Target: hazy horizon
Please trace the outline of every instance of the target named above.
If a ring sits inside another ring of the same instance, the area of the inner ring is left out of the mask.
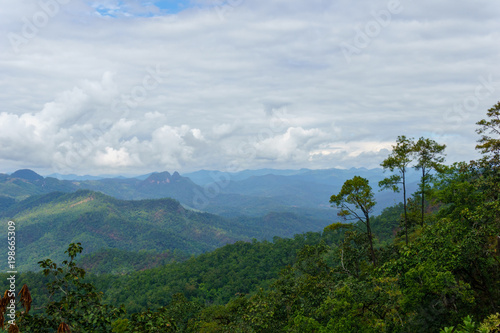
[[[186,172],[180,172],[176,170],[159,170],[147,172],[140,174],[128,174],[124,173],[110,174],[89,174],[67,173],[63,174],[55,172],[53,173],[48,173],[38,172],[37,170],[29,168],[22,168],[10,171],[4,172],[0,172],[6,174],[11,175],[16,172],[22,170],[30,170],[44,177],[48,177],[54,175],[65,176],[90,177],[122,177],[131,178],[149,175],[151,174],[167,172],[171,174],[178,172],[182,176],[202,171],[210,172],[211,171],[226,172],[231,173],[248,172],[264,170],[283,171],[292,171],[309,170],[313,171],[332,170],[384,170],[380,167],[369,168],[361,167],[353,167],[349,168],[330,168],[312,169],[308,168],[292,169],[281,169],[267,168],[245,169],[232,172],[214,169],[200,169],[192,171]]]

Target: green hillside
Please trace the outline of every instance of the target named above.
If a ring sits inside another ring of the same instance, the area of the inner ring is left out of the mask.
[[[135,252],[119,249],[106,248],[86,255],[78,260],[78,264],[87,271],[99,275],[106,274],[117,275],[121,275],[153,268],[175,262],[186,261],[190,256],[178,250],[167,250],[161,253],[153,251],[142,250]]]
[[[260,288],[268,288],[274,280],[278,278],[280,271],[295,262],[298,251],[306,245],[316,245],[322,240],[332,244],[332,239],[339,239],[338,235],[315,233],[310,232],[305,234],[299,234],[292,238],[275,238],[273,242],[266,241],[249,243],[243,242],[227,245],[212,252],[191,258],[184,262],[170,264],[149,270],[137,272],[122,277],[110,276],[102,276],[94,280],[101,290],[105,291],[107,303],[117,305],[124,304],[129,312],[145,311],[148,307],[156,309],[170,303],[174,294],[181,293],[191,300],[197,300],[207,304],[225,304],[237,294],[253,294]],[[139,294],[132,292],[139,284],[144,291]]]
[[[58,259],[62,257],[61,250],[70,242],[81,242],[85,247],[85,254],[93,253],[102,249],[120,249],[135,252],[143,250],[159,254],[168,250],[186,254],[199,254],[239,240],[270,239],[274,236],[289,237],[296,233],[308,230],[319,230],[329,222],[312,219],[300,219],[294,215],[272,214],[262,218],[246,219],[241,218],[227,219],[215,215],[187,210],[177,200],[167,199],[129,201],[119,200],[100,193],[86,190],[80,190],[73,193],[64,193],[56,192],[41,196],[31,197],[14,205],[2,212],[2,220],[0,237],[5,237],[7,219],[12,219],[16,222],[18,251],[17,260],[19,270],[37,269],[37,262],[47,257]]]

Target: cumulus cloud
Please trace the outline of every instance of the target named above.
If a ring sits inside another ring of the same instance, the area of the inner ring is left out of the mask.
[[[46,103],[40,112],[17,115],[6,112],[0,113],[0,138],[2,142],[1,157],[6,160],[19,160],[32,165],[37,163],[40,167],[62,171],[93,169],[100,170],[137,170],[142,167],[146,168],[150,165],[155,168],[180,168],[185,163],[193,161],[193,153],[205,140],[200,129],[184,125],[177,127],[168,125],[167,117],[159,112],[146,112],[144,116],[131,119],[121,118],[122,114],[100,113],[104,105],[110,106],[118,93],[112,89],[106,89],[106,83],[111,84],[109,75],[105,73],[102,80],[98,82],[85,81],[82,85],[62,93],[52,102]]]
[[[264,159],[276,160],[280,162],[286,162],[290,160],[303,160],[316,145],[329,139],[329,136],[325,133],[318,129],[309,129],[307,130],[300,127],[288,128],[285,133],[264,139],[256,144],[255,147],[257,151],[256,157]]]
[[[57,3],[49,16],[40,3],[24,1],[6,3],[0,15],[0,28],[5,38],[0,40],[0,158],[5,172],[28,166],[48,173],[55,171],[82,173],[146,173],[154,170],[187,171],[203,168],[223,169],[229,164],[245,168],[274,167],[279,168],[377,166],[399,134],[415,137],[427,136],[448,145],[448,161],[475,158],[475,122],[484,117],[486,110],[499,100],[500,76],[497,61],[500,54],[500,9],[494,1],[401,1],[397,11],[390,12],[389,1],[358,1],[354,7],[351,1],[295,0],[263,1],[120,1],[48,0],[42,3]]]

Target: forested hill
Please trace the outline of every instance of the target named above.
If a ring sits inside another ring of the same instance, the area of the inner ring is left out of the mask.
[[[80,180],[61,180],[51,177],[43,177],[32,171],[26,169],[16,171],[10,175],[4,174],[0,174],[0,195],[4,198],[13,198],[17,200],[21,200],[30,196],[35,195],[45,194],[56,191],[61,192],[73,192],[79,189],[84,189],[98,191],[116,198],[128,200],[151,199],[170,197],[186,203],[192,203],[192,198],[196,189],[200,189],[197,185],[192,182],[188,178],[180,176],[176,171],[172,175],[168,172],[154,173],[144,179],[130,178],[112,178]]]
[[[134,178],[110,178],[96,179],[92,177],[75,180],[61,180],[51,177],[43,177],[30,170],[19,170],[10,175],[0,174],[0,209],[5,209],[16,202],[33,195],[47,194],[54,191],[65,192],[73,192],[79,189],[98,191],[118,199],[127,200],[156,199],[169,197],[177,200],[186,207],[228,217],[247,216],[259,217],[272,212],[290,212],[300,215],[314,217],[320,219],[331,219],[331,209],[328,201],[331,194],[339,190],[344,181],[355,175],[362,175],[375,184],[385,177],[382,169],[353,169],[346,170],[337,169],[317,170],[276,170],[268,169],[227,173],[216,171],[200,171],[182,176],[178,173],[160,172]],[[375,193],[378,204],[374,211],[378,214],[384,208],[398,201],[393,193],[385,191]],[[416,188],[418,174],[410,170],[408,177],[408,188],[412,193]],[[188,177],[194,177],[195,183]]]
[[[176,251],[180,254],[186,255],[199,254],[239,240],[270,239],[275,236],[290,237],[297,233],[312,230],[320,230],[330,222],[315,219],[301,218],[289,213],[283,214],[277,213],[258,218],[223,218],[212,214],[195,212],[184,208],[177,200],[169,199],[126,201],[116,199],[98,192],[81,190],[71,193],[54,192],[46,195],[34,196],[12,205],[1,213],[2,217],[0,237],[6,236],[8,219],[15,219],[18,237],[17,242],[18,250],[17,254],[18,270],[38,269],[37,262],[48,257],[60,259],[65,255],[60,251],[68,244],[74,241],[85,243],[85,253],[89,254],[102,249],[119,249],[136,252],[142,250],[158,254],[167,251]]]

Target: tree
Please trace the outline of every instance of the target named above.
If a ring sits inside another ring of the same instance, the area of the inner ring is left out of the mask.
[[[500,102],[488,110],[487,115],[490,119],[484,119],[476,123],[482,127],[476,130],[477,133],[482,135],[478,145],[475,147],[485,156],[475,164],[481,171],[481,186],[487,188],[490,196],[490,201],[496,201],[500,200]]]
[[[343,185],[339,194],[330,196],[330,203],[336,204],[336,207],[341,209],[337,214],[345,220],[356,221],[360,222],[366,226],[366,232],[368,239],[369,247],[372,263],[376,265],[376,258],[373,246],[373,236],[370,224],[370,215],[376,203],[374,199],[374,195],[372,189],[369,184],[368,180],[359,176],[355,176],[351,179],[346,181]],[[362,214],[358,214],[357,210],[361,210]]]
[[[489,154],[496,159],[497,163],[500,155],[500,138],[493,138],[488,135],[491,134],[495,134],[500,137],[500,102],[488,110],[487,115],[491,120],[484,119],[476,123],[482,127],[475,131],[483,137],[477,142],[481,143],[476,146],[476,149],[478,149],[484,154]]]
[[[414,152],[417,162],[415,168],[422,171],[421,184],[420,183],[421,191],[421,224],[423,227],[424,221],[424,209],[426,182],[431,180],[431,171],[434,170],[440,171],[441,165],[444,161],[443,152],[447,145],[440,145],[433,140],[421,137],[414,146]]]
[[[407,169],[412,161],[412,155],[414,147],[413,138],[407,138],[404,136],[398,136],[395,147],[393,144],[393,152],[380,164],[384,169],[384,171],[388,169],[393,173],[396,169],[399,174],[395,174],[379,182],[380,189],[391,189],[395,192],[400,192],[399,185],[401,185],[403,190],[404,217],[405,237],[407,245],[408,243],[408,225],[407,210],[406,187],[406,177]]]
[[[107,332],[111,332],[111,326],[115,319],[119,318],[125,312],[123,308],[119,309],[102,303],[102,293],[97,291],[93,284],[83,282],[86,274],[85,270],[77,266],[74,258],[83,251],[81,243],[71,243],[65,253],[69,255],[69,260],[64,260],[60,266],[49,259],[38,262],[45,276],[50,276],[52,281],[46,284],[49,295],[49,302],[43,306],[44,312],[32,315],[28,313],[31,303],[31,297],[27,287],[23,287],[22,301],[25,311],[19,318],[19,325],[23,332],[64,332]]]

